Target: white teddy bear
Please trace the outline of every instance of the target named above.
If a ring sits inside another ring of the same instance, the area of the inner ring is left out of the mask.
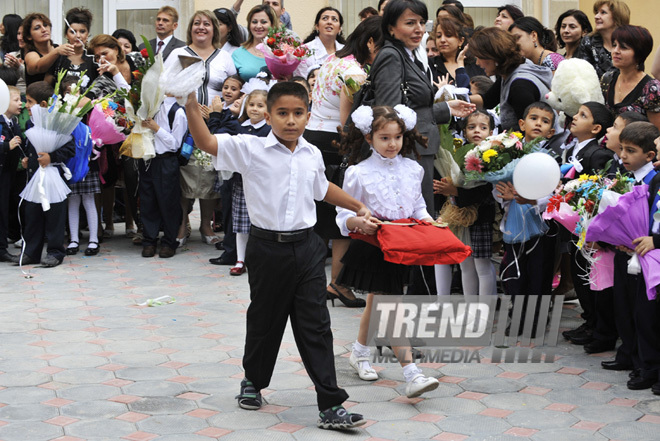
[[[551,90],[546,96],[546,102],[557,111],[562,111],[568,116],[574,116],[578,111],[582,103],[593,101],[604,103],[604,98],[602,93],[598,76],[593,66],[588,62],[584,60],[576,58],[571,58],[560,63],[555,73],[551,83]]]

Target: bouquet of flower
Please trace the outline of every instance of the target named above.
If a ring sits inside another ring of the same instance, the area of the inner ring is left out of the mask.
[[[106,100],[100,103],[95,105],[90,115],[88,122],[91,132],[92,139],[96,147],[101,147],[107,144],[115,144],[125,140],[126,136],[121,132],[125,129],[117,123],[115,118],[119,118],[118,113],[115,112],[119,108],[119,104]]]
[[[538,138],[526,144],[522,143],[523,135],[519,132],[510,131],[489,137],[466,153],[464,167],[466,181],[485,181],[495,184],[501,181],[511,181],[515,167],[521,158],[528,153],[545,151],[538,146],[542,138]]]
[[[120,154],[137,159],[150,159],[155,157],[154,136],[153,132],[149,129],[141,127],[143,121],[154,116],[163,100],[164,96],[160,80],[163,70],[162,52],[155,56],[152,48],[146,37],[142,36],[145,47],[140,53],[145,60],[144,64],[132,73],[133,79],[130,89],[120,89],[117,94],[125,100],[126,115],[135,124],[131,133],[125,140],[120,149]]]
[[[82,88],[84,74],[76,84],[72,85],[68,94],[63,98],[59,96],[61,82],[66,75],[67,71],[60,71],[57,76],[57,81],[54,89],[55,93],[49,100],[47,109],[36,105],[31,108],[33,126],[24,133],[38,153],[51,153],[70,141],[72,133],[85,114],[92,109],[93,105],[91,101],[80,108],[78,106],[85,94],[76,95]],[[64,164],[51,164],[45,167],[40,167],[26,186],[19,196],[28,201],[41,204],[44,211],[49,211],[51,203],[57,203],[65,200],[70,190],[60,176],[59,172],[55,166],[60,165],[64,168],[66,177],[71,174]]]
[[[303,44],[300,39],[296,36],[283,25],[269,29],[268,35],[264,39],[263,43],[261,43],[256,47],[263,52],[267,66],[275,79],[285,79],[291,76],[302,60],[312,55],[313,51]]]

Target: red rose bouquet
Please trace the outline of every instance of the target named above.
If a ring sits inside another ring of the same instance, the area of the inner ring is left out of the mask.
[[[291,76],[302,60],[312,55],[312,50],[302,44],[300,39],[296,36],[283,25],[275,28],[270,28],[268,34],[262,43],[256,47],[264,53],[266,63],[274,78],[279,79],[284,79]]]

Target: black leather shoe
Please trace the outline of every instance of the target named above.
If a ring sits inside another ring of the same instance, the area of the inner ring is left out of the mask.
[[[222,240],[221,242],[217,242],[215,245],[215,248],[218,250],[224,251],[225,250]]]
[[[100,249],[98,242],[89,242],[88,246],[85,251],[84,254],[86,256],[94,256],[98,254]],[[97,245],[95,246],[97,247],[91,247],[89,246],[93,244]]]
[[[572,336],[577,335],[582,333],[586,330],[589,329],[586,323],[587,322],[585,322],[577,328],[572,330],[563,331],[562,334],[566,340],[570,339]]]
[[[166,246],[162,246],[159,253],[159,257],[162,258],[170,258],[174,256],[175,254],[175,249]]]
[[[635,368],[637,369],[633,369],[629,374],[629,377],[630,379],[637,378],[641,376],[641,371],[639,368]]]
[[[653,385],[657,383],[657,378],[644,378],[639,376],[630,379],[627,383],[628,389],[633,390],[639,390],[648,389],[652,387]]]
[[[31,265],[36,264],[39,262],[37,260],[33,259],[29,256],[26,254],[24,254],[22,259],[22,263],[20,260],[20,256],[15,256],[15,260],[14,258],[13,261],[16,265]]]
[[[233,261],[222,256],[221,256],[217,258],[213,258],[209,259],[209,263],[216,265],[232,265],[232,266],[236,264],[236,262],[234,259]]]
[[[608,370],[622,371],[625,370],[632,370],[633,368],[632,364],[627,364],[619,362],[615,360],[611,360],[609,361],[602,361],[601,364],[602,368]]]
[[[61,264],[62,262],[63,261],[51,255],[47,255],[41,260],[41,264],[45,267],[49,268],[51,267],[55,267]]]
[[[653,394],[658,395],[660,395],[660,382],[656,382],[656,383],[652,385],[651,389]]]
[[[614,349],[616,345],[616,341],[612,342],[600,340],[595,340],[591,342],[584,345],[584,349],[586,353],[590,354],[594,354],[609,351]]]
[[[142,257],[149,258],[155,256],[156,252],[156,247],[152,245],[148,245],[143,247],[142,254],[141,252]]]
[[[0,254],[0,262],[12,262],[14,263],[18,261],[18,259],[17,261],[18,256],[10,254],[9,252],[5,250],[4,253]]]
[[[590,343],[594,340],[593,334],[593,330],[588,328],[580,333],[572,335],[569,339],[570,342],[577,345],[584,345]]]

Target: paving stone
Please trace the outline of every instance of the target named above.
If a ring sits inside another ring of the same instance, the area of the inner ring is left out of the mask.
[[[9,422],[28,421],[43,421],[58,416],[59,412],[57,407],[40,404],[29,404],[27,405],[13,405],[0,408],[0,420]]]
[[[128,367],[153,367],[167,362],[169,360],[165,355],[149,352],[145,353],[139,353],[119,354],[113,355],[109,358],[112,363],[124,365]]]
[[[0,386],[10,387],[14,387],[37,386],[50,381],[49,375],[37,372],[22,371],[22,372],[5,373],[0,375]]]
[[[369,383],[362,381],[360,386],[346,386],[345,389],[349,396],[349,400],[359,402],[368,402],[389,401],[400,396],[393,388],[376,386],[372,384],[370,385],[364,385]]]
[[[151,331],[141,329],[137,328],[130,328],[122,327],[124,328],[109,329],[100,333],[99,335],[101,338],[113,340],[125,340],[134,339],[136,340],[143,339],[152,335]]]
[[[231,430],[237,430],[244,431],[249,430],[252,434],[252,430],[268,428],[280,422],[276,415],[255,411],[241,410],[234,412],[221,413],[206,419],[211,426]]]
[[[33,358],[9,358],[11,359],[1,360],[0,363],[0,371],[5,373],[25,371],[36,371],[45,367],[49,365],[46,361]]]
[[[522,410],[509,415],[506,419],[512,426],[536,429],[541,430],[568,427],[578,422],[577,418],[565,412],[560,412],[545,410]]]
[[[605,405],[595,405],[591,406],[587,405],[575,409],[570,413],[581,420],[583,420],[596,422],[609,423],[631,421],[635,421],[644,415],[639,411],[628,407]]]
[[[184,415],[157,415],[138,422],[137,425],[140,430],[148,433],[167,434],[190,434],[208,427],[209,426],[204,419]]]
[[[89,368],[94,368],[102,365],[107,364],[107,359],[98,356],[88,355],[66,355],[54,359],[50,361],[51,365],[66,369]],[[97,347],[96,352],[100,349]]]
[[[190,364],[195,363],[219,363],[230,358],[230,357],[227,353],[220,351],[216,351],[206,350],[202,351],[188,350],[181,350],[169,355],[170,360],[188,363]]]
[[[53,379],[58,382],[72,384],[91,384],[100,383],[114,379],[115,377],[111,371],[93,368],[89,368],[85,369],[70,369],[54,374]]]
[[[442,431],[432,423],[407,420],[401,421],[380,421],[368,427],[368,432],[374,437],[386,439],[429,439]]]
[[[495,378],[470,378],[460,383],[460,387],[468,391],[485,393],[490,394],[495,394],[511,392],[516,392],[524,388],[526,386],[518,381],[510,379],[494,377]]]
[[[29,421],[31,422],[19,422],[0,427],[0,439],[7,441],[24,441],[28,440],[32,441],[49,440],[56,438],[64,434],[62,428],[54,425],[41,422]]]
[[[451,363],[439,369],[442,374],[452,376],[469,378],[476,377],[480,378],[487,377],[494,377],[503,372],[502,368],[498,366],[490,364],[483,364],[475,363],[465,364]]]
[[[314,405],[317,403],[317,396],[315,391],[306,389],[290,389],[286,390],[279,390],[268,395],[267,399],[269,404],[281,406],[292,407]]]
[[[142,397],[167,397],[176,396],[186,391],[186,387],[182,384],[168,381],[147,381],[143,380],[123,387],[124,393]]]
[[[370,403],[361,403],[350,408],[351,412],[362,414],[367,419],[371,419],[379,421],[396,420],[402,420],[411,418],[419,413],[418,409],[411,405],[406,403],[390,402],[374,402]]]
[[[294,434],[290,434],[271,430],[242,430],[227,434],[221,438],[224,441],[261,441],[266,439],[276,441],[291,441],[295,440]],[[323,439],[321,438],[314,438],[320,441]],[[320,429],[316,429],[318,432]]]
[[[0,390],[0,403],[11,405],[38,403],[54,398],[56,396],[54,391],[38,387],[16,387],[14,388]]]
[[[552,429],[539,431],[531,437],[532,440],[537,441],[555,441],[559,440],[582,441],[605,441],[607,438],[598,433],[592,433],[585,430],[569,428],[563,428],[561,429]]]
[[[43,348],[35,346],[28,346],[17,344],[3,344],[1,354],[3,358],[7,359],[16,358],[31,357],[35,357],[43,354],[44,352]]]
[[[116,377],[119,378],[136,381],[164,380],[176,376],[177,372],[173,369],[161,367],[154,367],[144,368],[132,367],[130,368],[121,369],[115,372]]]
[[[65,427],[65,431],[67,435],[77,437],[88,440],[94,440],[99,439],[101,429],[103,433],[103,439],[111,439],[118,440],[135,432],[136,428],[134,424],[128,422],[112,419],[106,420],[98,420],[82,421],[74,423]]]
[[[278,413],[277,416],[282,422],[304,426],[315,426],[319,416],[319,411],[316,404],[308,406],[297,406],[297,407],[288,409]],[[236,407],[235,401],[234,404]]]
[[[557,390],[558,389],[573,389],[578,388],[587,381],[578,376],[553,373],[536,373],[534,374],[530,374],[520,379],[519,381],[529,386],[540,387]]]
[[[189,400],[167,397],[146,397],[148,398],[143,398],[128,405],[131,411],[153,415],[158,415],[184,413],[196,408],[195,404]]]
[[[657,441],[658,437],[658,424],[639,422],[622,422],[618,423],[613,423],[606,426],[600,430],[600,434],[608,438],[613,439],[644,441]]]
[[[91,385],[76,386],[63,389],[58,391],[58,397],[80,402],[107,399],[121,394],[121,390],[119,388],[101,384],[89,384]]]
[[[449,415],[461,415],[476,414],[486,409],[486,406],[477,401],[452,397],[447,398],[430,398],[416,404],[415,407],[422,413],[440,414]]]
[[[660,400],[656,399],[647,400],[641,401],[633,407],[643,413],[647,414],[651,414],[660,415]]]
[[[505,419],[479,415],[453,415],[446,418],[436,423],[436,424],[442,431],[447,432],[469,435],[479,435],[483,436],[488,435],[501,434],[512,427]]]
[[[546,373],[555,372],[562,367],[555,363],[500,363],[498,367],[507,372],[517,372],[530,374],[537,373]]]
[[[73,355],[77,356],[85,354],[90,355],[99,352],[100,346],[96,344],[81,342],[68,342],[70,343],[59,344],[48,347],[48,351],[62,356]]]
[[[120,341],[111,341],[103,345],[104,350],[112,352],[123,353],[135,353],[152,351],[161,347],[158,343],[150,341],[130,340],[122,340]]]
[[[223,363],[196,363],[191,365],[187,365],[176,370],[182,375],[198,378],[218,378],[229,377],[243,371],[242,367]]]
[[[89,322],[81,320],[71,320],[65,318],[61,319],[52,319],[48,320],[44,323],[40,324],[41,328],[56,331],[83,330],[90,326]]]
[[[499,435],[478,435],[469,437],[464,441],[521,441],[522,437],[506,434],[501,434]]]
[[[3,344],[23,345],[38,342],[42,339],[37,335],[26,333],[3,333],[1,337]]]
[[[60,407],[62,415],[63,415],[84,420],[106,420],[114,418],[126,412],[127,408],[125,404],[104,400],[95,400],[91,401],[76,402]]]
[[[579,388],[575,389],[569,390],[563,389],[550,391],[545,396],[554,402],[565,403],[579,405],[605,404],[612,400],[616,396],[609,390],[601,391]]]
[[[176,434],[160,436],[158,437],[157,441],[209,441],[209,437],[202,435],[197,435],[190,433],[184,434]]]

